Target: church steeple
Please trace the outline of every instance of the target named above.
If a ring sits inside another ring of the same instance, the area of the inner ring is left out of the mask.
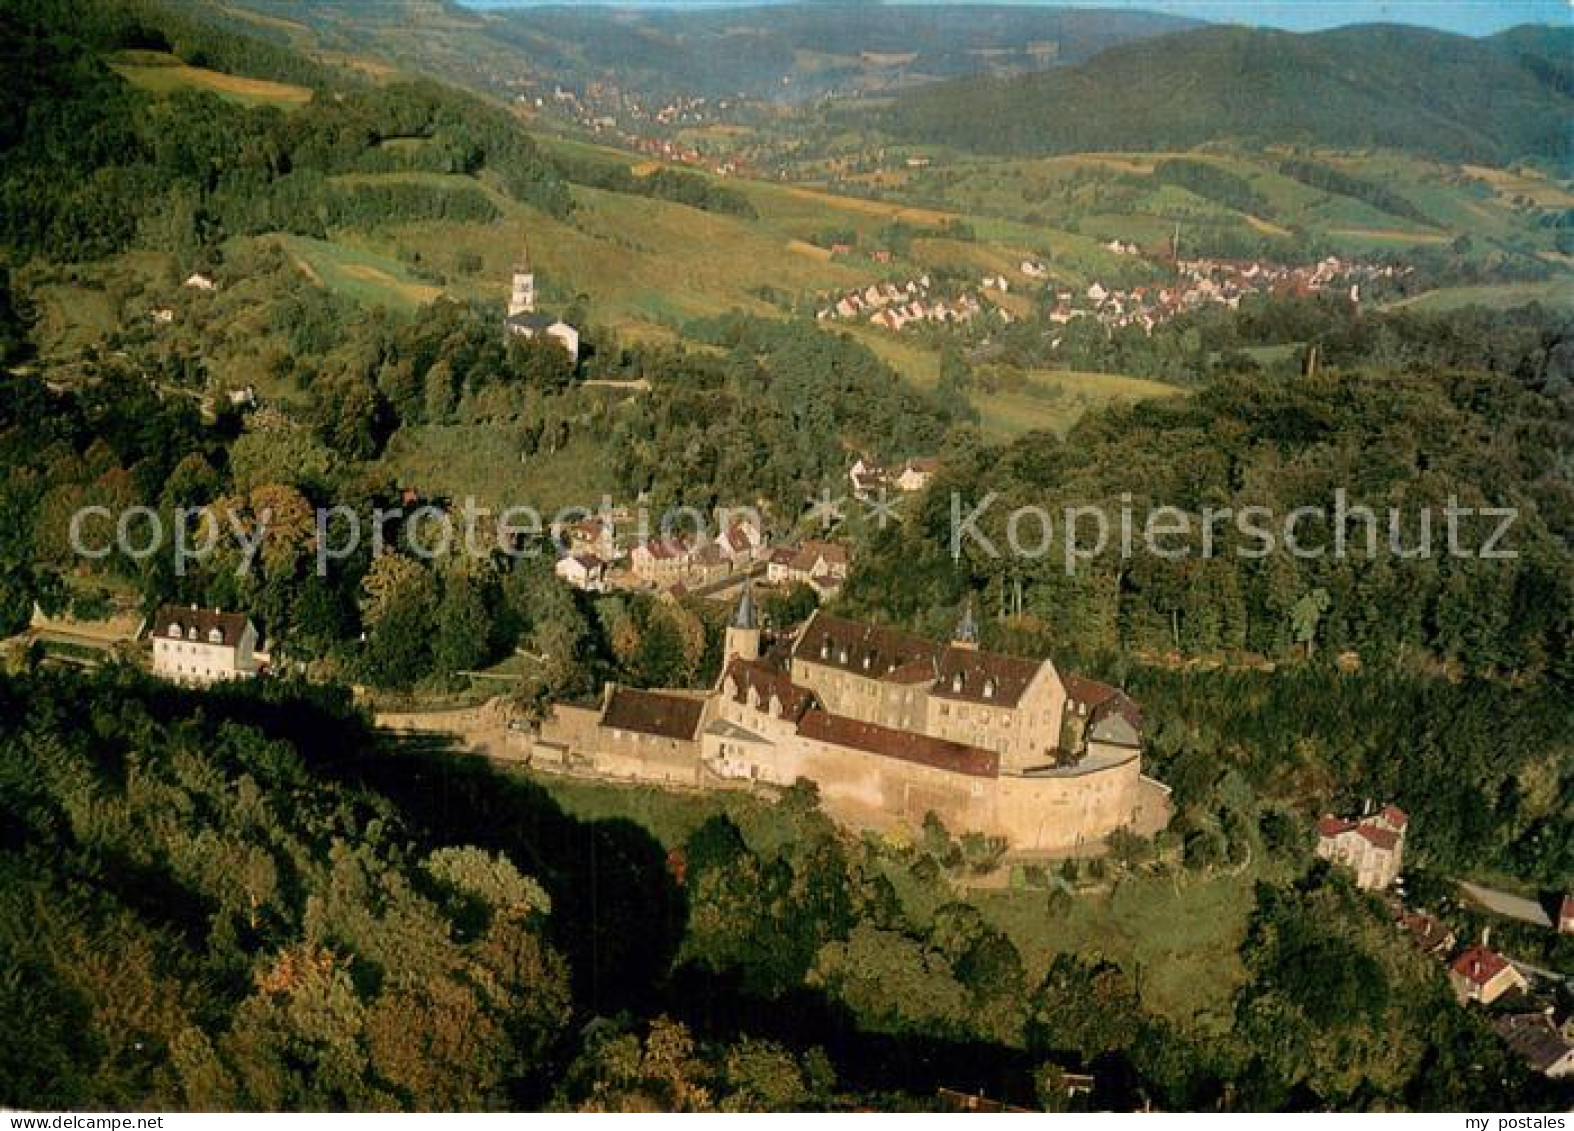
[[[512,317],[519,314],[534,312],[536,307],[536,292],[534,275],[529,266],[527,248],[522,254],[515,267],[512,279],[512,287],[508,307],[508,315]]]
[[[970,596],[953,636],[953,645],[961,648],[976,649],[979,641],[979,633],[974,614],[973,602]]]
[[[758,660],[760,651],[760,632],[757,614],[752,594],[752,583],[746,581],[732,620],[726,631],[724,650],[727,659]]]

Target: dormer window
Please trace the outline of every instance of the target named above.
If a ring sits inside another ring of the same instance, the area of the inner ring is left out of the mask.
[[[871,669],[872,659],[872,655],[867,654],[863,658],[862,665],[865,671]]]
[[[216,627],[211,629],[208,635],[208,639],[211,644],[222,644],[223,640],[222,632]]]
[[[848,663],[849,657],[848,650],[844,647],[839,650],[838,657],[838,662],[844,665]]]
[[[982,692],[983,697],[987,699],[992,699],[995,693],[996,687],[993,677],[986,679],[983,685]]]
[[[187,629],[186,638],[191,641],[196,641],[198,638],[198,630],[196,626],[192,625]]]
[[[831,651],[831,646],[828,639],[822,641],[820,649],[820,655],[821,659],[828,659]]]
[[[955,693],[962,693],[964,681],[962,673],[957,673],[953,676],[952,683],[952,691]]]
[[[181,626],[177,623],[170,623],[168,630],[168,636],[174,639],[179,639],[183,636]]]

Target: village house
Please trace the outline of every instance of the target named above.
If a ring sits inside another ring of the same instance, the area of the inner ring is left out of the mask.
[[[1364,890],[1380,891],[1388,887],[1399,874],[1402,864],[1405,835],[1408,824],[1408,816],[1396,806],[1388,805],[1376,814],[1356,820],[1346,820],[1328,815],[1318,820],[1316,853],[1319,857],[1352,869],[1356,874],[1356,885]]]
[[[823,597],[838,591],[848,572],[849,559],[846,547],[833,542],[810,540],[797,547],[782,547],[772,553],[768,561],[766,576],[767,581],[775,585],[807,584]]]
[[[1561,1078],[1574,1075],[1574,1044],[1567,1039],[1547,1013],[1543,1012],[1504,1015],[1493,1022],[1495,1030],[1508,1046],[1534,1071],[1551,1078]]]
[[[588,516],[571,523],[554,524],[552,534],[560,546],[571,553],[585,553],[592,554],[608,563],[615,561],[619,555],[616,540],[616,527],[610,516]]]
[[[714,691],[696,700],[677,692],[609,691],[600,709],[559,707],[541,728],[531,761],[653,780],[786,786],[803,777],[817,783],[829,814],[860,829],[917,828],[931,811],[955,829],[1004,836],[1015,848],[1051,854],[1100,851],[1109,833],[1124,826],[1149,835],[1168,822],[1168,789],[1141,774],[1140,712],[1118,689],[1083,680],[1069,688],[1051,661],[1023,659],[982,651],[970,609],[950,643],[817,613],[794,634],[766,648],[750,592],[746,589],[725,639],[725,667]]]
[[[659,586],[672,583],[682,579],[689,566],[691,552],[686,543],[675,537],[650,539],[635,546],[630,556],[630,565],[636,578]]]
[[[207,292],[211,292],[217,289],[215,281],[208,275],[198,272],[194,272],[183,281],[182,286],[191,289]]]
[[[908,459],[893,479],[897,488],[905,493],[913,493],[926,488],[939,468],[939,460],[934,458]]]
[[[749,534],[741,531],[724,533],[722,540],[705,538],[693,539],[677,536],[650,539],[636,546],[630,555],[630,564],[634,577],[641,582],[664,590],[680,583],[690,587],[707,585],[726,578],[741,569],[747,569],[754,559],[756,548],[742,549],[750,545]]]
[[[152,672],[156,675],[182,684],[204,686],[223,681],[253,678],[263,666],[256,650],[258,634],[251,620],[243,613],[164,605],[155,615],[150,632],[153,648]]]
[[[606,587],[607,562],[589,551],[562,556],[555,565],[554,573],[571,586],[582,591],[595,592],[603,591]]]
[[[911,458],[904,461],[899,469],[892,471],[867,457],[860,457],[849,470],[848,477],[854,497],[865,502],[875,499],[884,491],[895,490],[905,493],[913,493],[926,488],[939,468],[939,460],[935,458]]]
[[[1574,934],[1574,895],[1565,895],[1561,900],[1557,924],[1558,931],[1562,934]]]
[[[1414,945],[1425,955],[1441,958],[1452,952],[1457,943],[1457,935],[1446,923],[1426,913],[1401,910],[1398,917],[1398,924],[1409,936]]]
[[[729,521],[718,537],[717,543],[725,557],[736,567],[746,566],[753,563],[765,554],[768,548],[765,536],[758,524],[749,519]]]
[[[1459,1002],[1476,1002],[1483,1005],[1490,1005],[1512,990],[1523,991],[1528,988],[1527,980],[1506,958],[1482,944],[1469,948],[1458,956],[1450,966],[1448,980]]]

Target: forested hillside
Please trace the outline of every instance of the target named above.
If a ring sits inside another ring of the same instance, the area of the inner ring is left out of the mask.
[[[803,785],[774,803],[719,804],[664,846],[630,821],[573,819],[538,787],[442,749],[403,748],[374,736],[338,696],[283,684],[190,696],[115,670],[91,678],[36,670],[0,678],[0,1004],[16,1023],[0,1041],[0,1102],[9,1106],[138,1109],[392,1109],[763,1110],[930,1107],[938,1084],[1059,1110],[1064,1072],[1095,1069],[1094,1107],[1446,1107],[1555,1104],[1555,1093],[1508,1058],[1480,1019],[1451,1005],[1440,972],[1394,931],[1381,907],[1307,855],[1275,815],[1247,833],[1287,882],[1248,887],[1237,938],[1211,957],[1209,994],[1234,1016],[1226,1028],[1158,1011],[1147,976],[1097,953],[1046,955],[952,892],[952,881],[999,849],[932,823],[906,848],[838,835]],[[1151,848],[1137,838],[1086,879],[1157,899],[1174,884],[1206,883],[1207,864],[1152,875]],[[1066,916],[1072,900],[1058,880],[1046,910]]]
[[[1054,64],[1080,61],[1111,45],[1192,26],[1194,21],[1159,13],[1099,11],[979,4],[960,10],[939,5],[788,4],[746,6],[717,10],[650,7],[619,10],[598,5],[498,6],[380,0],[342,0],[310,10],[279,0],[246,0],[236,13],[259,12],[327,45],[374,52],[409,67],[482,89],[517,90],[523,84],[544,92],[560,84],[582,89],[591,84],[616,84],[644,98],[693,97],[801,100],[832,91],[877,90],[972,73],[1018,73]],[[254,30],[263,35],[276,30],[259,20]]]
[[[1452,160],[1498,161],[1537,157],[1563,167],[1569,160],[1569,121],[1574,108],[1565,69],[1556,63],[1574,48],[1571,32],[1547,30],[1474,40],[1416,28],[1365,26],[1304,35],[1263,29],[1208,28],[1111,48],[1081,66],[1004,79],[969,79],[908,92],[881,120],[898,137],[991,153],[1045,154],[1113,150],[1182,150],[1214,141],[1355,148],[1384,146]]]

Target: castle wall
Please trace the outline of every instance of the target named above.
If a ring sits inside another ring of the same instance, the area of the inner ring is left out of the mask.
[[[1110,832],[1124,826],[1149,836],[1169,822],[1168,790],[1142,775],[1140,753],[1115,747],[1091,748],[1084,769],[1061,770],[1051,775],[982,777],[952,772],[892,757],[804,738],[792,726],[722,696],[718,716],[769,741],[770,745],[728,742],[728,772],[751,780],[786,785],[802,776],[817,782],[826,811],[846,825],[884,830],[920,827],[926,813],[933,810],[953,832],[975,831],[1005,837],[1011,850],[1067,855],[1100,853]],[[715,764],[725,740],[706,735],[706,762]]]
[[[536,748],[543,758],[562,763],[551,768],[571,768],[574,760],[589,760],[589,769],[602,776],[655,783],[695,785],[700,777],[700,742],[669,738],[601,726],[599,710],[559,705],[542,725]],[[561,757],[564,752],[575,757]]]

